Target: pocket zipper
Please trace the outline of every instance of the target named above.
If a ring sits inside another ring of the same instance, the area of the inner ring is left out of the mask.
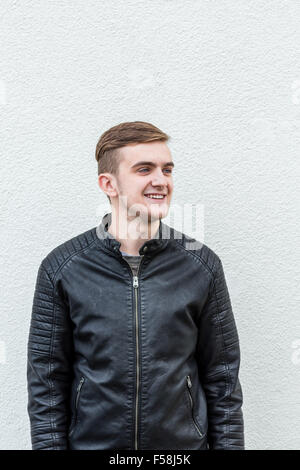
[[[193,406],[193,400],[191,392],[192,384],[190,376],[189,375],[185,378],[187,378],[187,382],[188,390],[190,401],[192,414],[192,418],[195,426],[201,438],[203,437],[203,435],[198,426],[196,422],[194,417]]]
[[[75,403],[75,407],[73,421],[72,429],[70,431],[69,435],[70,437],[73,433],[74,432],[77,421],[77,413],[78,405],[80,394],[81,389],[85,379],[84,377],[81,377],[80,381],[77,387]]]
[[[85,377],[81,377],[81,379],[77,387],[77,392],[75,405],[75,409],[77,410],[78,404],[81,388],[83,384],[85,379],[83,378]]]

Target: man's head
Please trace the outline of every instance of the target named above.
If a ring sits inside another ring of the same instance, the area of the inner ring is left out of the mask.
[[[166,143],[169,139],[169,136],[148,122],[135,121],[122,123],[113,127],[102,134],[97,144],[95,156],[98,163],[98,180],[100,188],[105,192],[113,208],[117,212],[120,207],[130,215],[151,216],[152,220],[165,217],[167,215],[173,191],[172,167],[173,165],[171,153]],[[151,197],[149,195],[164,195],[162,199]]]

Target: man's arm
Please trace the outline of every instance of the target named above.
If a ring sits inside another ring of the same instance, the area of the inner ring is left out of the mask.
[[[69,400],[72,366],[72,334],[68,310],[62,298],[58,294],[54,286],[52,273],[48,273],[42,261],[38,271],[34,295],[30,328],[27,349],[27,375],[28,403],[27,408],[30,419],[32,450],[62,450],[68,448]]]
[[[208,416],[208,443],[210,449],[227,449],[244,450],[244,426],[242,409],[243,399],[242,391],[238,376],[240,363],[240,355],[239,340],[221,260],[217,257],[216,263],[213,269],[213,276],[211,280],[209,295],[203,309],[199,313],[197,355],[200,379],[206,393]]]

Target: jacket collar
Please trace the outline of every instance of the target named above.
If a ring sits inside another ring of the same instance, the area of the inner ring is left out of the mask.
[[[172,237],[173,231],[174,229],[170,227],[164,223],[160,220],[159,227],[156,233],[152,239],[148,240],[140,247],[139,252],[140,255],[151,255],[166,248],[168,243]],[[118,254],[122,256],[120,249],[121,243],[116,239],[108,232],[108,228],[111,222],[112,212],[105,214],[96,229],[96,233],[101,242],[105,248]]]

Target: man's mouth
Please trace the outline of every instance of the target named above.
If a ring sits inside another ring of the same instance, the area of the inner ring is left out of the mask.
[[[150,199],[161,200],[165,199],[166,195],[164,194],[154,194],[148,193],[150,194],[144,194],[144,196]]]

